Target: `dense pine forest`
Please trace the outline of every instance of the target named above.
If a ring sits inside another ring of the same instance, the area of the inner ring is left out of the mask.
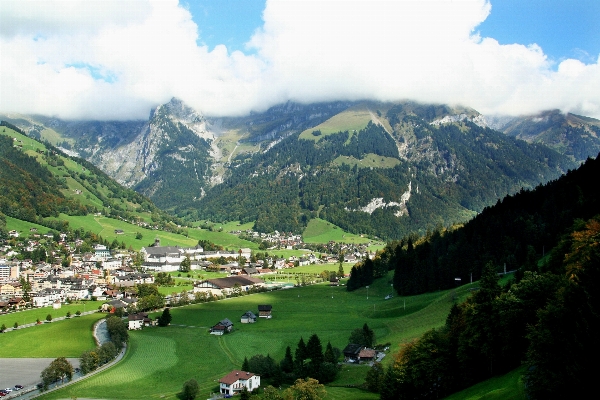
[[[577,219],[587,220],[598,214],[600,209],[600,189],[596,182],[600,172],[600,162],[598,158],[587,160],[579,169],[570,171],[562,177],[532,190],[524,190],[498,201],[496,205],[484,209],[479,215],[463,225],[449,229],[440,229],[430,232],[423,237],[412,235],[390,243],[374,260],[355,266],[359,269],[366,265],[374,274],[356,273],[357,277],[365,276],[369,278],[383,276],[386,270],[394,270],[394,288],[399,295],[411,295],[453,287],[459,282],[466,283],[472,280],[479,280],[483,267],[490,261],[496,266],[497,272],[514,271],[519,275],[525,270],[533,268],[541,258],[557,244],[563,235]],[[359,281],[348,284],[351,289],[369,284]]]
[[[391,243],[372,260],[365,260],[353,267],[347,289],[352,290],[369,284],[389,270],[394,270],[394,288],[400,296],[451,288],[472,279],[478,282],[472,295],[463,303],[454,305],[443,327],[428,332],[402,349],[387,370],[376,365],[370,373],[370,380],[383,383],[371,387],[385,399],[440,398],[494,376],[503,374],[523,365],[527,395],[533,399],[580,398],[593,391],[594,371],[584,366],[594,365],[600,353],[595,331],[600,324],[600,299],[597,292],[600,276],[600,191],[597,182],[600,171],[600,159],[587,159],[581,167],[552,182],[505,198],[464,225],[450,230],[437,230],[422,238],[413,236]],[[516,271],[512,280],[504,287],[498,285],[498,276],[505,268]]]
[[[484,267],[478,289],[463,303],[454,305],[443,327],[429,331],[396,354],[394,363],[384,370],[377,364],[370,373],[371,380],[382,383],[371,389],[381,392],[381,399],[428,399],[441,398],[479,382],[523,366],[525,389],[529,399],[544,399],[584,398],[595,390],[595,364],[600,354],[600,346],[597,340],[597,328],[600,324],[600,299],[597,288],[600,282],[600,215],[586,221],[578,220],[543,261],[520,270],[520,274],[505,287],[498,286],[498,278],[494,264],[490,262]]]

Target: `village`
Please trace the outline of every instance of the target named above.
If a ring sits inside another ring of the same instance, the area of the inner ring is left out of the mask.
[[[277,281],[272,277],[282,270],[312,264],[337,264],[341,261],[354,262],[370,254],[348,253],[340,260],[340,256],[309,252],[302,256],[277,257],[273,256],[258,260],[251,249],[205,251],[200,245],[192,247],[162,246],[158,238],[151,246],[143,247],[139,252],[111,247],[101,243],[87,243],[88,251],[80,251],[84,247],[84,239],[69,240],[68,233],[39,234],[33,228],[26,237],[17,231],[9,231],[9,238],[0,244],[0,314],[15,313],[26,309],[48,307],[55,316],[54,320],[63,320],[64,311],[59,310],[66,304],[90,304],[81,316],[93,312],[100,312],[124,318],[128,330],[138,330],[161,325],[161,317],[152,318],[148,312],[174,307],[279,289],[286,289],[297,285]],[[255,310],[247,310],[236,319],[223,318],[207,328],[207,335],[223,336],[233,332],[235,324],[255,324],[260,319],[270,320],[273,316],[273,304],[259,304]],[[159,279],[173,272],[180,276],[208,271],[216,273],[219,277],[195,280],[189,277],[193,289],[160,296],[158,303],[147,300],[156,292]],[[253,390],[261,385],[259,373],[234,370],[219,380],[219,392],[221,396],[235,395],[245,390]],[[372,349],[350,343],[343,351],[345,363],[370,363],[384,355]],[[2,326],[2,332],[25,328],[36,324],[18,326],[10,327]],[[339,277],[324,278],[333,286],[339,285]],[[308,281],[302,280],[302,285],[316,282],[312,276]],[[143,292],[149,288],[154,290],[151,295]]]
[[[279,270],[312,264],[337,264],[341,258],[335,254],[316,254],[310,250],[302,257],[291,256],[287,258],[272,256],[256,259],[251,249],[245,248],[234,250],[206,251],[200,246],[189,247],[161,246],[160,239],[156,239],[151,246],[143,247],[140,252],[125,249],[113,248],[101,243],[90,243],[78,238],[69,241],[69,233],[40,234],[33,227],[27,236],[15,231],[9,231],[9,239],[0,244],[0,312],[4,313],[32,307],[59,307],[66,302],[91,300],[107,301],[105,307],[138,309],[131,289],[142,284],[154,284],[157,273],[208,271],[222,273],[223,278],[195,281],[193,291],[184,293],[192,302],[196,296],[221,298],[270,286],[261,277],[275,273]],[[345,263],[354,263],[368,255],[349,245],[343,257]],[[289,247],[289,237],[276,233],[267,237],[272,242],[279,240],[277,246]],[[181,300],[178,296],[166,296],[166,302]],[[80,251],[87,246],[88,251]]]

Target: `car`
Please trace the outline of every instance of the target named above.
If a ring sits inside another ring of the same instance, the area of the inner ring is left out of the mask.
[[[24,386],[19,384],[18,384],[14,386],[15,391],[16,390],[20,390],[24,388]]]
[[[4,391],[0,391],[0,397],[3,397],[7,395]]]
[[[3,389],[3,390],[8,393],[12,392],[12,389],[10,388],[7,388]]]

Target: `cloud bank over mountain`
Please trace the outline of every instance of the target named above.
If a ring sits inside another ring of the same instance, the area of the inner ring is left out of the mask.
[[[0,111],[54,115],[68,119],[145,119],[152,107],[177,97],[207,115],[243,115],[253,110],[261,111],[275,104],[289,100],[303,102],[368,99],[389,101],[407,99],[428,102],[469,105],[486,114],[523,114],[554,108],[600,118],[600,57],[588,65],[572,58],[555,64],[536,43],[501,45],[493,38],[479,36],[477,28],[489,15],[493,6],[486,0],[460,1],[267,1],[262,24],[247,44],[249,52],[229,52],[225,46],[217,46],[211,51],[201,44],[202,27],[195,24],[189,11],[175,0],[105,1],[61,1],[5,0],[0,3]]]

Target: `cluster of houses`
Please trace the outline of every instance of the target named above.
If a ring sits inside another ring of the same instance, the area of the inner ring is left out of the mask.
[[[182,262],[188,257],[190,261],[190,270],[204,269],[212,263],[208,259],[218,259],[222,257],[226,259],[238,259],[240,256],[250,260],[251,254],[251,249],[247,248],[243,248],[238,251],[205,251],[201,246],[189,247],[186,248],[177,246],[161,246],[160,239],[156,239],[152,246],[141,248],[141,254],[145,257],[142,265],[143,269],[158,272],[169,272],[179,270]]]
[[[233,330],[233,323],[230,319],[225,318],[210,328],[210,334],[217,335],[221,335],[229,333]],[[272,319],[272,305],[264,304],[266,305],[258,305],[258,317],[261,318]],[[249,310],[243,314],[240,319],[240,322],[244,324],[253,323],[257,322],[257,316],[254,312]]]

